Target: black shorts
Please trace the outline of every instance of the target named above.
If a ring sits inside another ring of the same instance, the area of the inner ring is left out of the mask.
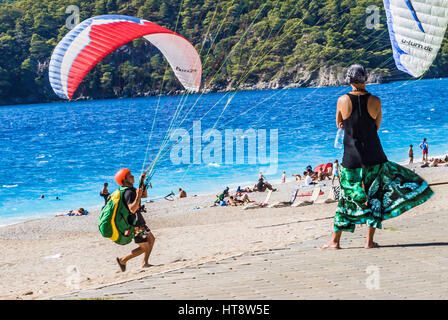
[[[150,230],[146,225],[142,227],[137,227],[134,239],[135,243],[143,243],[148,241],[148,236],[150,232]]]

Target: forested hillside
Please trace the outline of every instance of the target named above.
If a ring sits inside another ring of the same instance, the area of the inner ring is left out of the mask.
[[[79,7],[80,22],[95,15],[110,14],[124,14],[149,20],[175,31],[190,40],[200,53],[203,65],[203,87],[205,91],[279,88],[287,86],[330,85],[340,84],[343,68],[354,62],[362,63],[372,70],[374,80],[383,81],[407,78],[406,74],[397,71],[393,61],[382,0],[182,0],[98,0],[94,1],[72,0],[22,0],[18,1],[0,1],[0,104],[25,103],[58,100],[50,87],[48,79],[48,66],[52,51],[59,41],[69,31],[65,20],[73,18],[65,11],[70,4]],[[182,89],[160,53],[146,41],[139,39],[122,47],[104,59],[90,72],[77,91],[75,97],[104,98],[150,95],[175,92]],[[448,45],[445,39],[437,60],[426,76],[448,76]],[[381,21],[377,29],[366,28],[367,6],[378,5]]]

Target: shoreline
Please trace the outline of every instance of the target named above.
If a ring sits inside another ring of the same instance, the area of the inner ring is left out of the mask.
[[[217,192],[201,192],[193,193],[193,195],[187,194],[189,198],[202,197],[214,197],[219,194],[224,190],[227,185],[231,190],[229,191],[236,190],[237,186],[241,186],[243,189],[245,186],[254,187],[248,182],[243,183],[234,183],[223,186],[220,190],[215,191]],[[5,227],[11,226],[32,221],[39,221],[52,218],[57,214],[61,212],[49,211],[44,213],[39,213],[39,217],[27,218],[24,220],[12,222],[13,223],[0,224],[0,230]],[[150,201],[142,200],[142,203],[145,204],[157,203],[161,201],[166,201],[163,196],[157,196],[154,200],[149,197]],[[100,204],[93,206],[83,208],[88,210],[89,214],[93,212],[99,212],[103,205],[102,201]],[[273,179],[265,180],[275,185],[281,184],[282,178]],[[409,166],[408,160],[397,161],[395,162],[401,165],[407,167]],[[437,158],[441,159],[448,155],[446,154],[441,155],[431,156],[431,158]],[[287,175],[287,183],[295,181],[292,177]],[[423,163],[421,161],[416,161],[413,165],[420,165]],[[179,194],[175,193],[175,199],[178,200],[178,195]],[[279,170],[279,173],[283,170]],[[295,171],[301,171],[300,169]],[[252,183],[256,185],[256,182]],[[72,208],[73,210],[78,208]]]
[[[259,250],[264,250],[330,235],[336,203],[325,204],[321,203],[303,207],[267,208],[245,210],[241,207],[208,207],[215,201],[215,194],[165,201],[154,202],[147,206],[147,211],[144,215],[146,222],[157,239],[149,261],[155,266],[148,269],[140,269],[141,257],[130,260],[126,273],[119,272],[115,258],[126,254],[135,247],[135,243],[125,246],[120,246],[101,236],[98,230],[97,223],[98,212],[92,212],[85,216],[67,216],[38,219],[0,228],[0,244],[4,250],[0,270],[3,285],[0,289],[0,299],[41,299],[62,294],[140,278],[145,276],[204,263]],[[410,167],[430,183],[448,181],[448,167],[432,168],[421,168],[417,164]],[[438,192],[431,200],[412,210],[416,214],[435,211],[445,207],[446,193]],[[273,186],[279,189],[272,194],[270,203],[289,200],[292,191],[297,184],[295,180]],[[72,278],[69,269],[74,266],[79,272],[79,289],[69,287],[68,280]],[[250,200],[263,201],[266,196],[266,192],[249,193]],[[325,193],[320,200],[327,198]]]

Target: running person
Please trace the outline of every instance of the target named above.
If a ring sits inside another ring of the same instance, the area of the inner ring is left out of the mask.
[[[367,224],[367,232],[365,248],[372,248],[378,246],[373,240],[376,228],[382,228],[382,221],[398,216],[410,209],[428,200],[434,194],[428,184],[412,171],[388,160],[383,150],[377,132],[380,128],[382,116],[380,99],[367,92],[365,88],[367,73],[363,66],[353,64],[347,72],[347,81],[352,85],[352,92],[339,98],[337,106],[336,118],[337,128],[345,128],[344,143],[344,152],[340,175],[341,193],[334,219],[334,230],[331,240],[319,248],[324,249],[328,248],[339,249],[342,231],[354,232],[356,224]]]
[[[144,253],[142,268],[153,266],[148,263],[148,262],[155,240],[155,238],[146,224],[142,214],[144,207],[141,206],[141,199],[146,197],[146,189],[135,189],[133,186],[134,182],[134,177],[130,171],[131,170],[125,168],[118,171],[115,177],[116,182],[120,185],[128,188],[123,195],[125,205],[131,214],[130,217],[136,216],[135,228],[134,230],[135,234],[134,241],[139,247],[133,250],[127,255],[121,258],[117,258],[117,261],[123,273],[126,269],[126,262]],[[143,181],[146,175],[146,171],[142,174],[141,181]]]

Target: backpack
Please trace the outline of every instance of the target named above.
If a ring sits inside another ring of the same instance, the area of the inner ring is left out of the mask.
[[[129,211],[122,201],[124,193],[129,187],[120,187],[111,194],[109,199],[105,206],[102,209],[99,216],[99,225],[98,223],[99,230],[103,237],[109,238],[116,243],[121,245],[125,245],[131,242],[134,237],[134,230],[136,219],[134,214],[133,224],[130,224],[128,220],[130,213]],[[128,236],[124,235],[126,231],[130,231]]]

